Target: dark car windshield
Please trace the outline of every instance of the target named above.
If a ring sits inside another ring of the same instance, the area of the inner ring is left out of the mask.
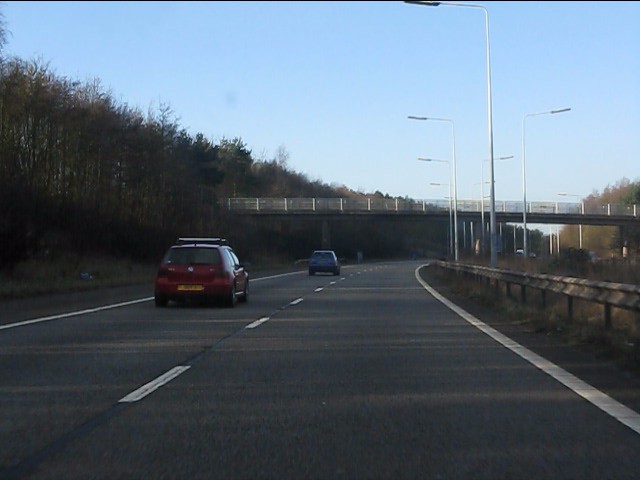
[[[312,259],[316,260],[320,259],[327,260],[334,260],[334,255],[330,252],[314,252],[312,256]]]
[[[217,248],[208,248],[204,247],[200,248],[196,247],[175,247],[170,249],[165,258],[163,263],[172,264],[219,264],[221,260],[219,252]]]

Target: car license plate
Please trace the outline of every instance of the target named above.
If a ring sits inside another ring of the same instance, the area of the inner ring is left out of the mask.
[[[177,290],[180,291],[202,291],[204,290],[204,286],[202,285],[178,285]]]

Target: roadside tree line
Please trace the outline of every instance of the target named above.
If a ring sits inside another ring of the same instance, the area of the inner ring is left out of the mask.
[[[256,160],[241,138],[223,139],[215,144],[200,133],[192,135],[178,125],[169,106],[161,105],[157,112],[143,113],[140,109],[117,103],[111,94],[103,89],[98,80],[83,83],[56,75],[42,62],[5,58],[0,65],[0,201],[2,205],[0,240],[5,247],[0,253],[0,260],[5,268],[26,257],[64,249],[122,254],[143,259],[160,251],[178,234],[207,235],[226,221],[219,207],[219,199],[236,196],[275,196],[286,195],[331,197],[361,195],[342,186],[330,186],[288,169],[286,151],[282,147],[273,159]]]

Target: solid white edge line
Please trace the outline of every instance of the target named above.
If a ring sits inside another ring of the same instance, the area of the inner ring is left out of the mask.
[[[150,297],[141,299],[93,308],[79,311],[71,312],[45,317],[38,318],[0,326],[0,330],[4,330],[17,327],[49,321],[87,314],[94,313],[101,311],[135,304],[149,301],[153,299],[153,297]]]
[[[126,403],[137,402],[172,380],[190,368],[190,366],[176,366],[159,377],[127,395],[120,400],[119,403]]]
[[[422,265],[415,270],[415,276],[419,283],[434,297],[466,321],[521,357],[574,392],[636,432],[640,434],[640,414],[622,404],[570,373],[521,345],[473,316],[441,295],[423,280],[419,274],[419,270],[429,265]]]
[[[266,322],[271,318],[269,317],[263,317],[246,326],[245,329],[252,329],[257,327],[262,324]]]

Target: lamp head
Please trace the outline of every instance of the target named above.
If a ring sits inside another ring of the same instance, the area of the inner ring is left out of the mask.
[[[421,5],[426,6],[438,6],[442,3],[440,2],[426,1],[419,1],[405,0],[405,2],[404,3]]]

